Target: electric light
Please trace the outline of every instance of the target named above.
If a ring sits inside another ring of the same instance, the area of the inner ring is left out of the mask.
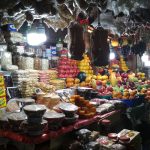
[[[110,52],[109,59],[111,60],[115,59],[115,53],[114,52]]]
[[[46,41],[47,39],[45,32],[45,29],[43,25],[42,20],[39,20],[38,26],[34,27],[36,26],[34,26],[28,30],[27,35],[27,42],[29,45],[36,46],[40,45]]]
[[[142,62],[143,62],[145,67],[150,67],[150,62],[149,57],[147,53],[144,53],[142,57],[141,58]]]
[[[36,46],[40,45],[46,41],[46,39],[47,39],[45,34],[39,33],[31,33],[33,32],[27,34],[27,42],[29,45]]]

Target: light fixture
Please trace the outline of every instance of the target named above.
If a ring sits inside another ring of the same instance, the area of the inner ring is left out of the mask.
[[[94,27],[92,26],[88,26],[88,29],[87,29],[89,33],[92,33],[94,31]]]
[[[148,54],[145,52],[141,58],[142,62],[143,62],[145,67],[150,67],[150,62]]]
[[[36,46],[40,45],[46,41],[47,39],[45,32],[45,29],[41,20],[40,21],[40,22],[37,27],[33,26],[32,29],[31,27],[29,31],[28,29],[27,38],[27,42],[29,45]]]
[[[110,52],[109,59],[111,60],[115,59],[115,53],[114,52]]]
[[[113,47],[110,45],[110,49],[109,60],[114,60],[116,56],[115,55]]]
[[[116,47],[120,46],[119,45],[119,43],[117,39],[112,39],[111,42],[111,46]]]

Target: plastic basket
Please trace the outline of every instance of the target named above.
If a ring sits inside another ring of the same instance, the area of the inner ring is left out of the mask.
[[[138,97],[134,99],[129,99],[131,100],[127,99],[119,100],[122,102],[128,107],[134,107],[139,105],[143,103],[141,102],[144,102],[144,99],[139,97]]]

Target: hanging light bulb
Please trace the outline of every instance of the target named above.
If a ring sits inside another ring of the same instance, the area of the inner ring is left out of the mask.
[[[110,49],[109,60],[114,60],[116,56],[115,55],[113,47],[110,45]]]
[[[115,59],[115,53],[114,52],[110,52],[109,59],[111,60]]]
[[[150,62],[148,54],[145,52],[141,58],[142,62],[143,62],[145,67],[150,67]]]
[[[43,25],[41,19],[40,22],[38,26],[37,27],[33,26],[32,29],[31,27],[29,31],[28,29],[27,38],[27,42],[29,45],[36,46],[40,45],[46,41],[47,39],[45,32],[45,29]]]

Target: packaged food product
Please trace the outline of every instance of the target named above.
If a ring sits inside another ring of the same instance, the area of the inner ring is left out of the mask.
[[[48,58],[44,57],[41,59],[41,70],[48,70],[49,68],[49,62]]]
[[[41,68],[41,58],[37,56],[35,56],[34,59],[34,69],[36,70],[40,70]]]
[[[3,74],[0,74],[0,86],[3,85],[4,85],[4,78]]]
[[[61,79],[57,79],[53,80],[50,80],[50,84],[56,87],[57,90],[62,89],[66,88],[65,87],[65,80]]]
[[[21,61],[22,65],[22,68],[23,70],[28,69],[34,69],[34,60],[33,55],[23,54]]]
[[[6,96],[6,91],[5,86],[0,86],[0,97]]]
[[[2,108],[6,107],[6,103],[7,99],[6,101],[6,96],[2,96],[4,97],[0,97],[0,108]]]
[[[4,65],[5,67],[6,63],[8,65],[12,65],[12,56],[11,52],[3,52],[1,60],[2,69]]]
[[[58,78],[58,74],[57,70],[53,69],[51,69],[47,71],[49,75],[49,79],[51,80],[56,79]]]

